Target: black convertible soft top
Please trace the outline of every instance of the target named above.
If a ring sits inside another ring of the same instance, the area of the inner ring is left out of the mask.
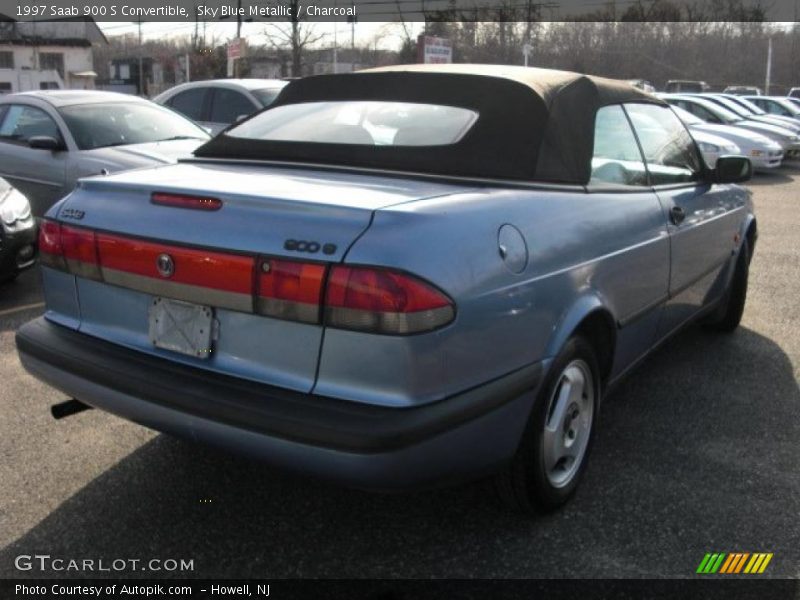
[[[344,100],[377,100],[424,103],[461,107],[476,111],[480,115],[474,126],[456,144],[435,146],[409,146],[342,144],[257,140],[234,137],[224,132],[195,150],[196,157],[270,160],[372,168],[458,176],[566,183],[584,185],[590,180],[595,114],[600,106],[628,102],[644,102],[668,106],[664,102],[628,84],[615,80],[556,70],[497,65],[446,64],[442,65],[403,65],[366,70],[354,73],[314,76],[294,81],[286,86],[268,110],[287,104]]]

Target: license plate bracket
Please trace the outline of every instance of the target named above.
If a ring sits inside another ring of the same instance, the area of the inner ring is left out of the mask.
[[[155,297],[150,305],[148,317],[149,323],[149,337],[154,346],[160,348],[201,359],[208,359],[212,354],[214,316],[213,309],[209,307],[166,298]]]

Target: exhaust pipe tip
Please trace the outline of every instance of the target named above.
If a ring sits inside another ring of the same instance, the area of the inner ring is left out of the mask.
[[[51,406],[51,413],[54,419],[59,420],[64,418],[94,408],[74,398]]]

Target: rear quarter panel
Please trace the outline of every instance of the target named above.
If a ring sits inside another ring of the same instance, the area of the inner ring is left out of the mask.
[[[603,306],[616,318],[624,318],[665,298],[669,274],[669,242],[662,208],[652,191],[619,194],[587,193],[580,189],[559,190],[484,190],[398,205],[376,211],[370,227],[344,258],[347,263],[381,265],[409,271],[437,285],[457,303],[456,321],[443,329],[426,334],[395,338],[326,328],[315,393],[398,406],[433,401],[496,378],[521,367],[553,356],[585,314]],[[631,361],[652,342],[659,313],[655,309],[649,317],[621,331],[617,352],[618,360]],[[503,224],[512,224],[523,234],[529,259],[520,273],[511,272],[498,251],[498,232]]]

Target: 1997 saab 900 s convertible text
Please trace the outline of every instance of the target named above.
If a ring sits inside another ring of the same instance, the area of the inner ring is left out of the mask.
[[[429,65],[313,77],[290,83],[271,107],[231,127],[178,164],[84,180],[48,213],[39,237],[47,308],[45,316],[26,325],[16,334],[21,361],[30,372],[82,402],[154,428],[254,455],[271,463],[364,488],[385,490],[435,485],[494,473],[501,495],[517,508],[549,510],[568,500],[584,471],[602,395],[652,348],[685,323],[700,318],[719,330],[733,330],[741,317],[757,227],[747,191],[731,183],[747,180],[752,169],[747,158],[723,156],[708,170],[689,134],[667,104],[626,84],[563,72],[500,66]]]

